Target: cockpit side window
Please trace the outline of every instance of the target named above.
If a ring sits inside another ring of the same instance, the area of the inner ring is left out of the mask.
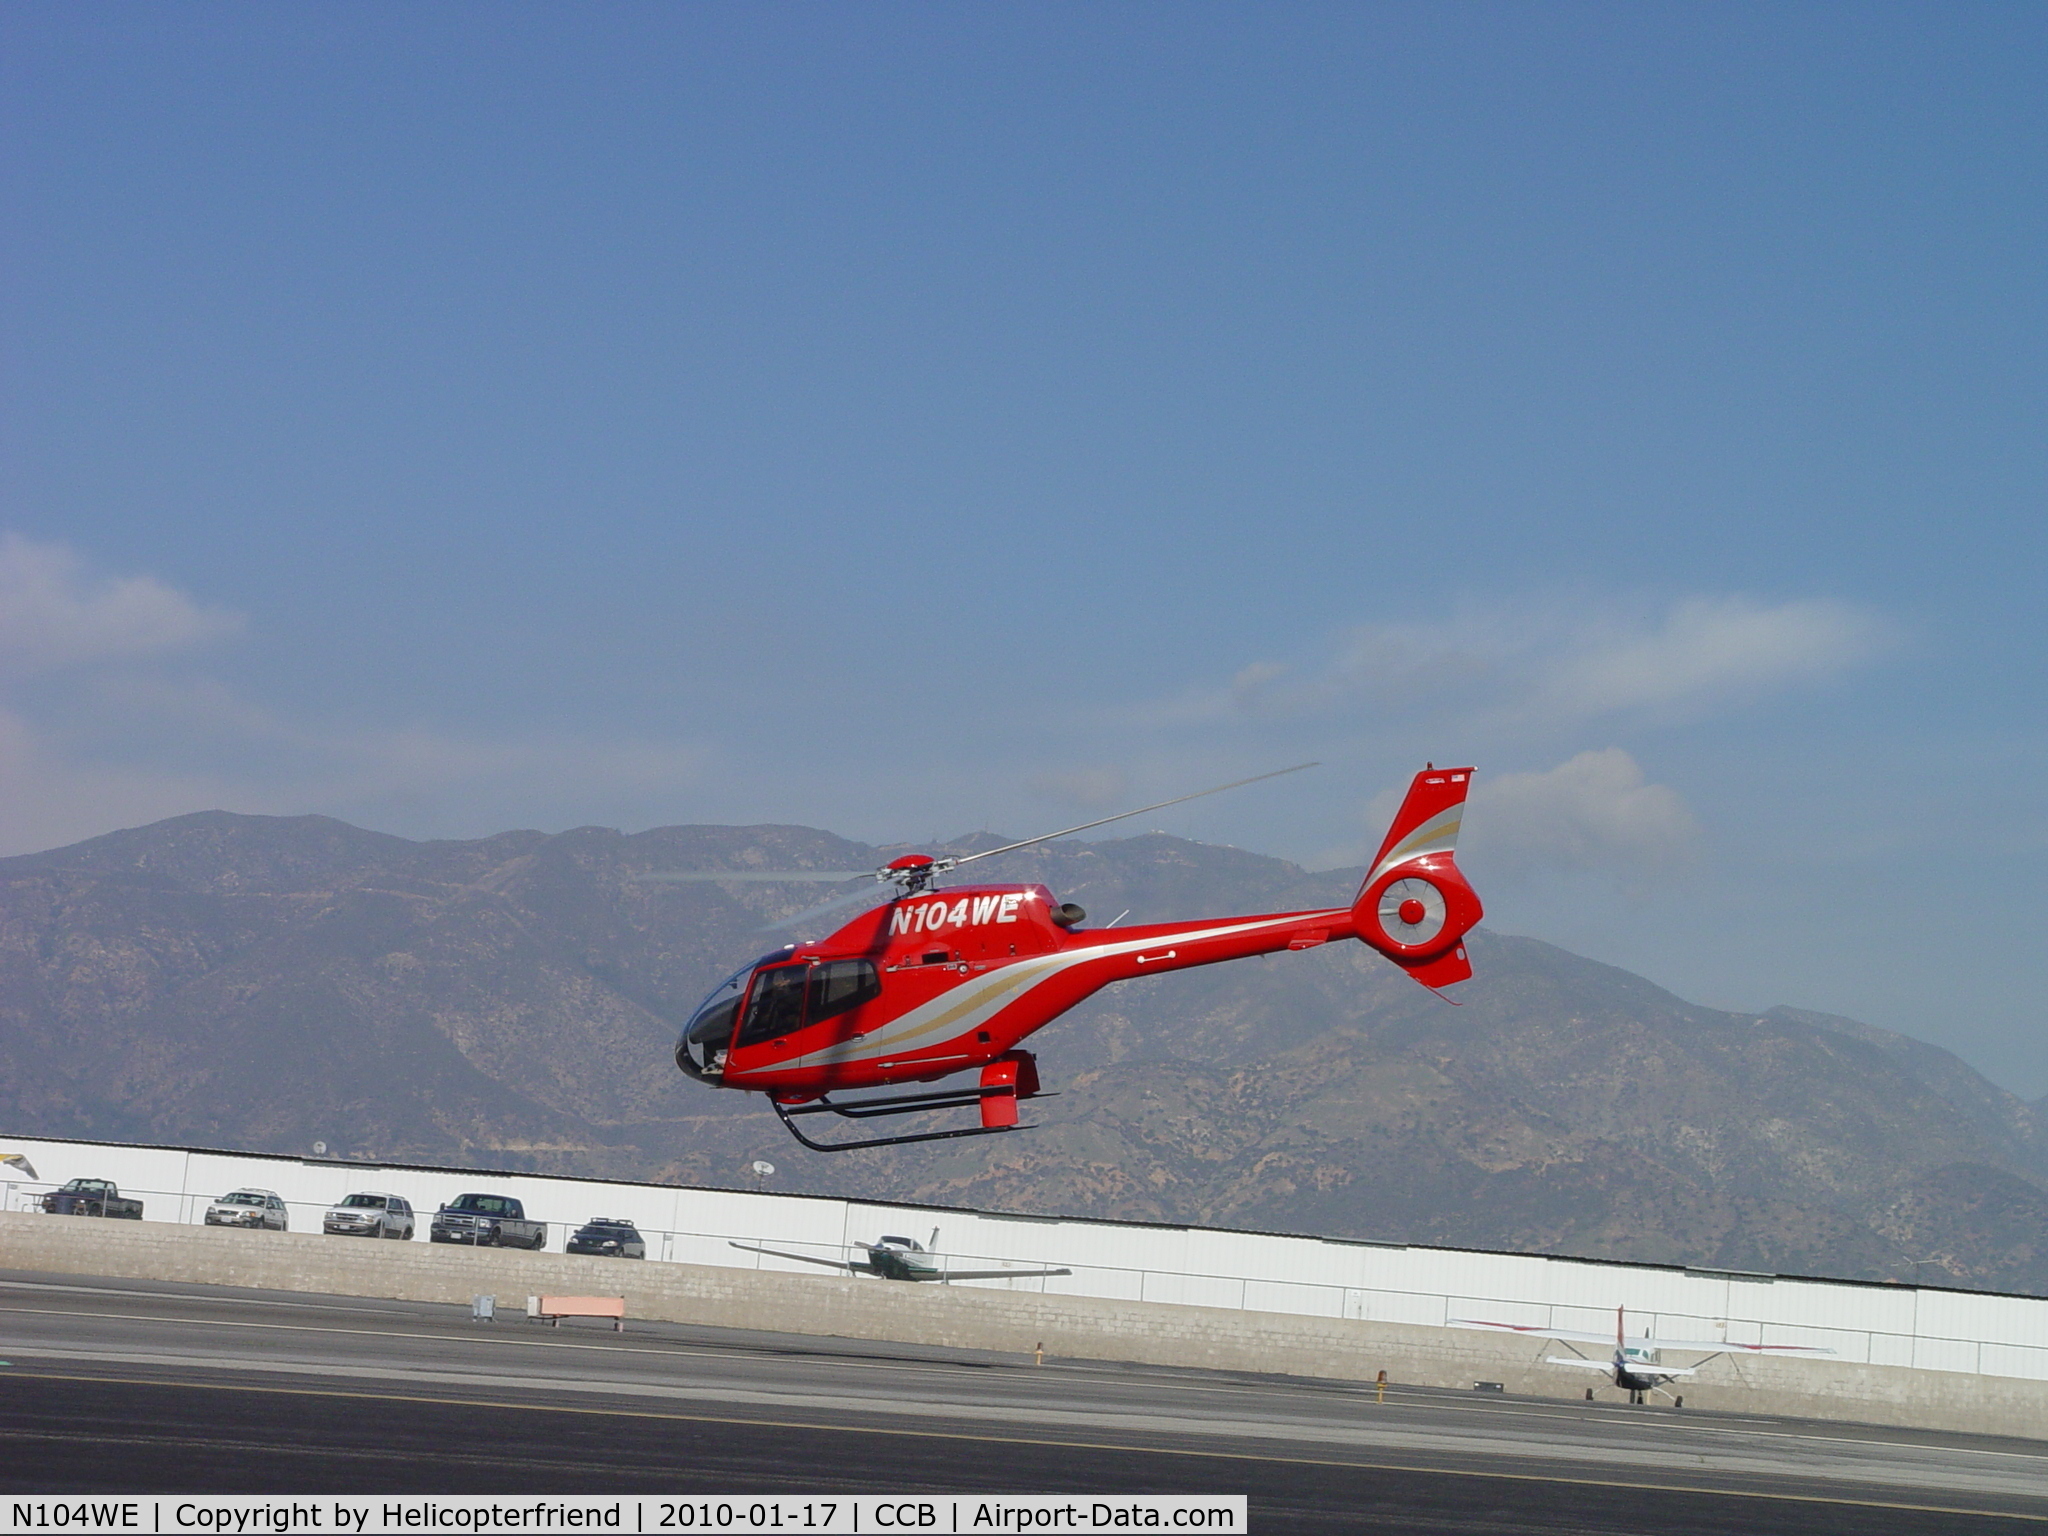
[[[752,962],[736,971],[709,994],[692,1015],[684,1031],[684,1042],[723,1050],[730,1041],[737,1012],[755,968],[767,960],[779,958],[781,951]]]
[[[722,1049],[730,1038],[734,1021],[741,999],[739,993],[734,992],[705,1005],[690,1023],[685,1037],[688,1042],[695,1044],[709,1044]]]
[[[806,1021],[812,1024],[848,1011],[879,995],[881,987],[876,967],[872,961],[861,959],[823,962],[810,967]]]
[[[745,1046],[791,1033],[803,1023],[802,1010],[808,966],[792,965],[759,972],[755,979],[745,1018],[735,1045]]]

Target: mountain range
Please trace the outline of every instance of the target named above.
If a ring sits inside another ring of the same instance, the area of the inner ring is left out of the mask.
[[[1479,930],[1469,943],[1477,974],[1451,1007],[1360,946],[1344,944],[1120,984],[1032,1037],[1047,1089],[1028,1133],[826,1157],[797,1148],[758,1101],[684,1080],[670,1060],[680,1023],[717,979],[787,937],[763,929],[816,897],[818,887],[648,880],[670,870],[873,867],[898,852],[799,827],[668,827],[631,835],[601,828],[419,843],[319,817],[256,817],[209,811],[0,862],[0,1117],[14,1132],[330,1155],[736,1186],[757,1158],[775,1163],[772,1188],[946,1204],[2048,1293],[2048,1105],[2022,1102],[1938,1047],[1845,1018],[1781,1007],[1751,1016],[1690,1005],[1641,978],[1538,941]],[[1001,857],[989,878],[1040,881],[1104,919],[1150,920],[1348,904],[1360,877],[1155,834],[1107,842],[1050,844]]]

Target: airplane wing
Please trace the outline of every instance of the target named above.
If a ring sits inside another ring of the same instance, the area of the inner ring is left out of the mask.
[[[1581,1357],[1546,1357],[1546,1363],[1550,1363],[1594,1370],[1604,1373],[1611,1373],[1613,1369],[1612,1362]]]
[[[1727,1341],[1695,1341],[1629,1337],[1625,1342],[1630,1349],[1662,1350],[1671,1349],[1708,1353],[1739,1352],[1748,1353],[1833,1355],[1833,1349],[1815,1346],[1746,1344]],[[1531,1336],[1578,1343],[1590,1343],[1613,1348],[1616,1341],[1613,1333],[1598,1333],[1478,1320],[1452,1319],[1448,1326],[1511,1331]]]
[[[1667,1349],[1708,1352],[1735,1352],[1771,1354],[1798,1354],[1831,1355],[1836,1352],[1827,1347],[1778,1344],[1747,1344],[1728,1341],[1692,1341],[1645,1338],[1627,1340],[1630,1348]]]
[[[1012,1269],[979,1271],[951,1270],[929,1277],[938,1280],[966,1280],[1061,1276],[1070,1275],[1072,1271],[1066,1268],[1046,1269]]]
[[[1615,1342],[1613,1332],[1599,1333],[1559,1329],[1529,1325],[1516,1325],[1490,1321],[1454,1319],[1447,1325],[1453,1327],[1510,1331],[1531,1336],[1578,1343],[1589,1343],[1613,1349]]]
[[[729,1240],[729,1245],[737,1249],[843,1270],[853,1273],[874,1273],[873,1267],[865,1263],[834,1260],[793,1253]]]

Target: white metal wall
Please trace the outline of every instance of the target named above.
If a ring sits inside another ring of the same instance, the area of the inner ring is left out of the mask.
[[[210,1199],[239,1186],[275,1190],[290,1205],[292,1230],[318,1233],[323,1211],[350,1191],[403,1194],[420,1213],[419,1241],[436,1206],[470,1189],[513,1195],[549,1227],[548,1248],[558,1252],[571,1231],[595,1215],[629,1218],[648,1240],[650,1260],[821,1273],[820,1268],[734,1250],[730,1240],[765,1243],[825,1258],[859,1257],[853,1245],[893,1233],[932,1243],[958,1267],[1065,1266],[1072,1276],[959,1283],[1121,1299],[1441,1326],[1457,1317],[1605,1332],[1618,1305],[1628,1308],[1631,1332],[1752,1343],[1824,1345],[1845,1361],[2048,1380],[2048,1299],[1225,1231],[1005,1215],[735,1190],[681,1188],[533,1175],[327,1162],[223,1152],[16,1137],[0,1139],[0,1151],[25,1154],[40,1176],[36,1182],[0,1166],[6,1209],[35,1209],[42,1193],[74,1177],[107,1177],[145,1204],[145,1219],[198,1224]]]

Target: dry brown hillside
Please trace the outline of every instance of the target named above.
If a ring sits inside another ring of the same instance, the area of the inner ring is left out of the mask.
[[[0,1124],[17,1131],[304,1152],[317,1139],[348,1156],[734,1183],[756,1156],[776,1162],[776,1186],[1053,1213],[1076,1213],[1872,1278],[1922,1278],[2048,1292],[2048,1162],[2039,1114],[1937,1048],[1848,1020],[1781,1009],[1758,1018],[1691,1006],[1637,977],[1531,940],[1478,933],[1464,1007],[1449,1007],[1358,946],[1344,945],[1122,985],[1034,1037],[1048,1089],[1025,1135],[826,1158],[800,1151],[752,1100],[690,1084],[669,1061],[677,1024],[718,976],[765,947],[762,919],[816,898],[816,889],[652,884],[634,877],[667,868],[870,866],[887,853],[802,827],[670,827],[630,836],[600,828],[418,844],[321,818],[265,818],[207,812],[0,864]],[[1307,874],[1286,862],[1156,835],[1010,855],[996,878],[1039,878],[1098,915],[1147,919],[1347,901],[1356,873]]]

